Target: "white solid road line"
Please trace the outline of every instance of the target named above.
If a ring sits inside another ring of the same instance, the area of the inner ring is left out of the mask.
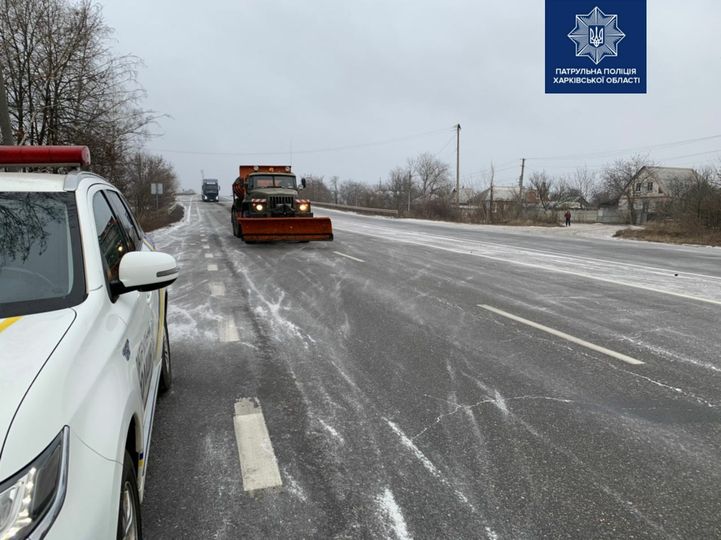
[[[226,318],[218,321],[218,334],[221,342],[236,342],[240,341],[239,333],[233,316],[231,315]]]
[[[235,403],[234,425],[244,490],[249,491],[280,486],[282,482],[277,462],[259,401],[255,398],[243,398]]]
[[[594,344],[584,340],[575,337],[565,333],[506,312],[490,306],[481,304],[477,306],[504,317],[532,327],[563,339],[589,349],[633,365],[643,365],[644,362],[631,357]]]
[[[355,261],[358,262],[364,263],[365,261],[361,259],[336,251],[332,252],[338,255]]]
[[[211,293],[211,296],[216,297],[220,297],[225,296],[226,292],[225,287],[223,282],[219,282],[217,283],[210,283],[209,285]]]
[[[215,264],[208,264],[207,266],[207,270],[210,271],[216,271],[218,270],[218,266]]]

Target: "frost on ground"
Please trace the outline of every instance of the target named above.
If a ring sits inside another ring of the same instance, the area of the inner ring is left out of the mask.
[[[409,533],[405,519],[391,491],[386,487],[383,494],[378,497],[377,501],[379,505],[381,513],[385,519],[389,528],[388,537],[403,540],[412,538]]]
[[[610,260],[527,247],[518,247],[495,241],[485,241],[475,238],[444,234],[440,229],[438,235],[422,231],[400,230],[382,222],[370,220],[361,224],[355,223],[351,226],[343,223],[333,224],[336,229],[405,244],[421,246],[438,250],[547,272],[565,274],[699,301],[721,306],[721,277],[684,271],[671,267],[663,268],[654,266]]]

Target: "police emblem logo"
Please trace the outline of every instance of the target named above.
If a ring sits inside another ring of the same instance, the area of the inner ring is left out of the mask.
[[[576,57],[587,57],[597,65],[605,58],[618,56],[618,45],[625,35],[618,26],[618,15],[607,15],[596,6],[589,14],[576,14],[576,26],[567,36],[576,44]]]

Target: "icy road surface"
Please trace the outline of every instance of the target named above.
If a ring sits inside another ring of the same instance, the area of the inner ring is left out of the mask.
[[[228,205],[185,200],[186,220],[153,235],[159,247],[177,256],[183,270],[170,292],[169,318],[175,380],[172,392],[158,403],[143,518],[148,538],[721,538],[721,344],[718,339],[721,308],[721,250],[583,237],[575,234],[391,220],[322,210],[316,212],[332,216],[336,240],[329,243],[246,245],[232,236]]]

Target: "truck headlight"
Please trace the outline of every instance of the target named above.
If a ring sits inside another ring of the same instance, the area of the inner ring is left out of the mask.
[[[307,203],[303,203],[299,205],[299,211],[302,212],[308,212],[309,210],[309,204]]]
[[[64,501],[67,485],[69,430],[67,425],[55,439],[34,461],[8,480],[0,483],[0,540],[22,540],[28,538],[31,533],[36,532],[40,538],[50,527],[57,516]]]
[[[264,205],[262,204],[256,204],[255,207],[254,207],[257,212],[262,212],[264,209]]]

